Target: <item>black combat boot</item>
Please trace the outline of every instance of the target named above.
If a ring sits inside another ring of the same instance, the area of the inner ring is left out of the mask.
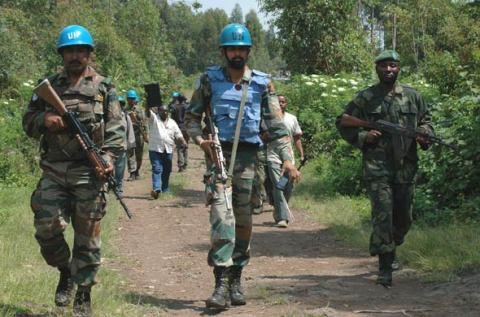
[[[220,309],[224,309],[228,308],[230,304],[229,287],[228,283],[229,275],[229,268],[216,266],[214,268],[215,284],[215,288],[213,294],[207,299],[206,304],[206,308]]]
[[[89,287],[79,286],[77,291],[75,295],[75,298],[73,308],[73,316],[78,317],[88,317],[92,316],[91,301],[91,288]]]
[[[229,281],[230,287],[230,294],[231,304],[235,306],[245,305],[246,303],[245,297],[242,290],[241,283],[241,276],[243,267],[239,266],[232,266],[230,269],[230,277]]]
[[[392,286],[392,264],[394,259],[394,255],[393,251],[388,253],[382,254],[379,255],[379,275],[378,275],[376,283],[388,288]]]
[[[66,306],[70,304],[73,293],[74,285],[71,275],[70,266],[66,266],[64,267],[59,267],[60,274],[60,278],[56,289],[55,296],[55,302],[56,306]]]

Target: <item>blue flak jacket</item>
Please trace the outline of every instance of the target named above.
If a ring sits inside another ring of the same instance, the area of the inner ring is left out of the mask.
[[[237,118],[240,106],[242,95],[242,89],[236,90],[236,84],[228,80],[219,66],[214,66],[207,69],[207,74],[211,85],[212,95],[212,99],[213,119],[219,131],[219,137],[220,141],[233,142]],[[269,82],[268,75],[253,69],[251,82],[249,86],[245,104],[244,117],[242,123],[240,137],[240,142],[244,142],[261,145],[262,142],[259,136],[260,131],[261,111],[261,100],[262,94],[267,88]]]

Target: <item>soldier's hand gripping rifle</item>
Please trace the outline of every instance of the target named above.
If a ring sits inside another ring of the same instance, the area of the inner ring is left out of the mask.
[[[76,138],[85,152],[90,164],[94,169],[96,177],[107,182],[109,187],[112,189],[116,197],[127,214],[128,218],[132,219],[132,215],[129,209],[119,194],[116,188],[117,184],[111,172],[107,171],[108,165],[106,161],[102,157],[98,148],[89,135],[85,127],[77,118],[73,112],[68,111],[65,105],[52,87],[48,79],[44,79],[39,85],[34,88],[34,93],[51,105],[66,122],[70,133]]]
[[[365,121],[353,116],[346,114],[342,114],[340,122],[340,126],[344,127],[357,128],[363,128],[373,130],[378,130],[378,131],[394,135],[399,135],[414,139],[418,137],[422,138],[429,142],[429,143],[433,143],[448,147],[449,148],[458,153],[458,147],[454,144],[447,143],[439,137],[433,136],[418,129],[416,130],[407,128],[400,125],[396,124],[383,120],[378,120],[373,122]]]
[[[215,166],[215,171],[216,179],[220,181],[223,184],[224,188],[225,201],[227,209],[231,210],[232,207],[231,200],[229,193],[232,190],[228,184],[228,175],[226,167],[226,163],[218,136],[218,129],[213,122],[211,116],[210,111],[206,111],[205,122],[209,131],[209,138],[212,142],[211,153],[212,153],[211,157]],[[211,203],[213,199],[209,199],[207,196],[207,205]],[[212,180],[215,186],[216,180]],[[214,195],[213,191],[211,195]]]

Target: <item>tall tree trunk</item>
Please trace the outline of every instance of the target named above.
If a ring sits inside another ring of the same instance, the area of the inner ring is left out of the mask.
[[[372,4],[370,15],[370,22],[369,20],[370,28],[370,42],[373,47],[375,47],[374,42],[374,7]]]
[[[396,50],[397,44],[397,16],[396,12],[399,6],[399,0],[396,0],[396,4],[394,13],[393,18],[393,23],[392,42],[392,49]]]
[[[413,22],[412,25],[412,46],[414,55],[414,59],[416,68],[418,68],[418,46],[416,42],[415,32],[415,28]]]
[[[392,49],[395,50],[396,50],[397,34],[397,18],[396,13],[394,13],[393,18],[393,22],[392,39]]]

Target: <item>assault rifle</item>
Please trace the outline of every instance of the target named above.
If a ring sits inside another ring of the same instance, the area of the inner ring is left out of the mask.
[[[341,115],[340,125],[341,127],[360,128],[364,128],[372,130],[376,130],[393,135],[399,135],[414,139],[420,137],[426,140],[430,143],[433,143],[448,147],[449,148],[458,153],[458,147],[454,144],[447,143],[440,138],[421,131],[417,129],[417,130],[410,129],[397,124],[392,123],[384,120],[379,120],[372,122],[365,121],[353,116],[346,114]]]
[[[213,141],[212,144],[212,159],[216,169],[216,177],[224,186],[224,192],[226,205],[228,210],[231,210],[232,206],[231,201],[231,195],[229,195],[231,188],[228,184],[228,176],[226,168],[226,163],[218,136],[218,129],[213,122],[211,116],[208,112],[205,118],[205,122],[209,131],[209,139]],[[213,192],[209,192],[208,195],[212,197],[207,197],[207,205],[211,203],[214,197],[215,193]],[[216,180],[209,179],[215,183]]]
[[[34,88],[34,93],[51,105],[66,122],[70,133],[77,139],[86,155],[90,164],[94,169],[97,178],[107,181],[108,185],[113,191],[116,197],[125,211],[129,219],[131,219],[132,215],[129,209],[116,189],[117,184],[115,179],[111,173],[106,173],[108,165],[102,157],[98,148],[89,135],[85,127],[77,118],[74,113],[68,110],[63,102],[52,87],[48,79],[44,79],[39,85]]]

